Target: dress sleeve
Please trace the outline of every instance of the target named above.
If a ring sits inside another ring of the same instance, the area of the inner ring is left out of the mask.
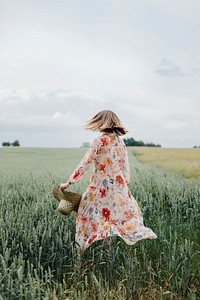
[[[95,138],[92,143],[91,145],[78,165],[74,171],[69,178],[70,179],[66,182],[72,185],[75,181],[76,182],[81,178],[86,175],[87,171],[88,171],[93,160],[97,157],[98,153],[97,154],[98,148],[98,140],[99,139]]]
[[[125,143],[123,143],[123,147],[124,151],[123,159],[121,167],[122,173],[123,173],[126,184],[129,184],[130,182],[130,169],[129,162],[128,153]]]

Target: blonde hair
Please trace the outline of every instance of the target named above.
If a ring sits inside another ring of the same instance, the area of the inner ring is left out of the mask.
[[[114,132],[118,134],[119,135],[125,135],[128,131],[124,126],[117,115],[113,112],[109,110],[103,110],[99,112],[94,116],[94,117],[87,121],[84,127],[87,130],[105,132]]]

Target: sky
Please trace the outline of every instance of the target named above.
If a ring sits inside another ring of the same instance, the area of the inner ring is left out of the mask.
[[[122,138],[133,138],[147,143],[152,142],[168,148],[191,148],[196,145],[200,145],[200,10],[200,0],[169,0],[165,1],[155,0],[42,0],[0,0],[0,144],[5,141],[11,142],[18,139],[22,147],[80,147],[83,142],[90,142],[100,134],[83,129],[85,122],[102,110],[111,110],[116,113],[129,132]]]

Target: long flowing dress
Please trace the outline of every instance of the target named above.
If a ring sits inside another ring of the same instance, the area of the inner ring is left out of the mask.
[[[90,147],[70,177],[68,181],[72,184],[81,179],[87,172],[93,163],[93,169],[89,184],[83,193],[76,218],[76,231],[75,240],[84,252],[93,242],[111,236],[120,236],[128,245],[132,245],[141,240],[146,239],[156,239],[157,235],[149,227],[145,227],[143,223],[143,215],[137,202],[127,185],[130,181],[130,169],[127,148],[122,138],[113,132],[103,133],[94,139]]]

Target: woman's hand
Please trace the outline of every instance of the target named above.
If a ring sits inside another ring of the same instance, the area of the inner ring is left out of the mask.
[[[62,191],[68,188],[70,184],[68,183],[62,183],[59,188],[61,191]]]

